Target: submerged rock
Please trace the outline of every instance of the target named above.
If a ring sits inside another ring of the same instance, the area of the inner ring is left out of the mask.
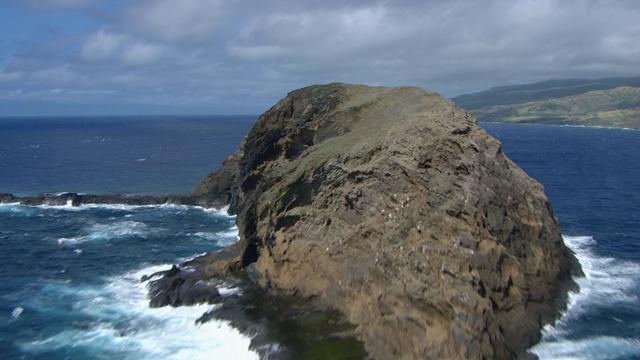
[[[212,304],[220,301],[221,297],[217,289],[218,282],[212,281],[208,281],[202,278],[200,274],[195,273],[189,268],[185,271],[173,265],[171,269],[147,276],[143,276],[141,280],[144,281],[151,280],[148,285],[150,302],[149,305],[153,308],[167,306],[187,306],[196,304],[207,303]],[[160,276],[160,279],[152,280],[156,276]]]
[[[347,316],[371,358],[458,358],[462,359],[513,358],[526,355],[526,350],[540,339],[541,326],[554,321],[565,306],[567,290],[576,287],[570,276],[581,272],[575,257],[563,243],[558,222],[540,184],[530,178],[501,152],[500,144],[478,126],[473,115],[440,96],[412,87],[392,88],[331,84],[295,90],[264,114],[244,140],[241,149],[198,186],[192,195],[229,199],[231,213],[236,214],[241,241],[223,253],[193,260],[189,265],[200,270],[203,277],[225,274],[252,265],[258,284],[274,296],[297,296],[315,299]]]

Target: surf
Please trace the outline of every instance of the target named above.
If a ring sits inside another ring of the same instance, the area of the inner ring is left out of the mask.
[[[257,353],[249,350],[250,338],[242,335],[226,322],[216,320],[196,325],[196,320],[204,313],[212,309],[211,305],[171,308],[149,308],[148,304],[146,282],[139,281],[143,275],[168,269],[170,264],[146,267],[127,272],[121,275],[107,278],[104,285],[90,286],[71,283],[49,283],[43,289],[48,297],[61,299],[64,305],[47,302],[26,302],[22,316],[34,316],[38,313],[57,313],[60,317],[71,316],[76,317],[75,326],[66,327],[50,335],[31,340],[17,342],[20,349],[27,354],[59,357],[85,355],[89,357],[136,359],[166,358],[171,359],[206,359],[232,356],[238,359],[258,359]],[[220,288],[228,296],[234,296],[240,292],[236,289]]]
[[[211,209],[182,205],[145,205],[29,206],[3,203],[0,207],[0,224],[4,241],[0,243],[6,261],[0,264],[1,269],[8,277],[0,297],[0,306],[6,317],[0,328],[1,338],[11,340],[12,356],[68,358],[141,359],[161,358],[176,359],[205,359],[232,356],[239,359],[255,359],[259,356],[250,348],[251,337],[240,333],[225,321],[213,320],[203,323],[195,323],[198,318],[214,309],[215,305],[199,305],[187,307],[149,308],[147,281],[142,281],[142,276],[168,269],[175,263],[179,263],[204,253],[218,251],[238,240],[238,230],[235,224],[235,217],[227,215],[225,209]],[[242,296],[242,291],[232,286],[222,286],[219,290],[222,297]]]
[[[639,300],[637,290],[640,286],[640,264],[634,262],[601,255],[597,251],[598,242],[591,236],[571,236],[563,235],[565,243],[575,253],[581,264],[585,276],[575,279],[581,291],[570,294],[568,307],[562,317],[553,325],[547,325],[543,330],[542,341],[530,350],[541,359],[623,359],[640,356],[640,341],[632,336],[616,329],[640,328],[638,304]],[[596,327],[592,327],[593,319],[600,324]]]

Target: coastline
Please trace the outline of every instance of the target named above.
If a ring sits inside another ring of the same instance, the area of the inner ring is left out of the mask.
[[[204,196],[195,196],[189,195],[185,196],[177,195],[158,196],[148,195],[134,195],[112,194],[99,195],[95,194],[83,194],[68,192],[64,193],[47,194],[32,196],[15,196],[12,194],[0,193],[0,204],[18,204],[32,206],[42,205],[53,206],[79,206],[93,204],[109,204],[138,206],[145,205],[185,205],[221,209],[228,206],[228,201],[220,197],[203,195]]]
[[[484,123],[495,124],[509,124],[513,125],[536,126],[564,127],[585,128],[603,129],[616,130],[621,130],[640,131],[640,128],[629,128],[625,127],[605,126],[586,125],[564,124],[553,124],[547,123],[525,122],[511,122],[489,121],[480,121],[479,119],[478,124],[481,125]]]

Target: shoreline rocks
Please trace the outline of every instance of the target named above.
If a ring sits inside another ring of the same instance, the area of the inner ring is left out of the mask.
[[[157,205],[181,205],[198,206],[210,208],[222,208],[226,206],[228,202],[226,198],[222,198],[218,196],[205,195],[197,196],[183,196],[175,195],[159,196],[137,195],[107,194],[100,195],[92,194],[81,194],[68,192],[70,193],[51,194],[47,194],[31,196],[15,196],[11,194],[0,194],[0,204],[10,204],[15,203],[23,205],[32,206],[44,205],[51,206],[79,206],[92,204],[111,205],[129,205],[134,206]]]

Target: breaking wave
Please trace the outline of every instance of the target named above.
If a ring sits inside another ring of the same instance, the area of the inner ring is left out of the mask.
[[[211,359],[215,358],[258,359],[257,354],[249,350],[250,339],[242,335],[225,322],[213,321],[198,325],[194,321],[210,308],[210,304],[187,307],[149,308],[145,284],[140,281],[142,275],[168,269],[168,266],[154,266],[128,272],[120,276],[109,278],[107,284],[100,286],[76,285],[72,283],[51,283],[46,285],[43,290],[47,298],[57,298],[64,301],[56,302],[31,300],[25,306],[25,312],[46,313],[50,316],[73,316],[77,318],[75,326],[38,339],[19,343],[20,349],[25,353],[58,357],[81,355],[94,358],[150,359],[155,358],[180,359]],[[233,293],[233,289],[220,289],[230,297]]]
[[[542,341],[530,350],[542,359],[627,359],[640,357],[640,340],[633,337],[631,329],[640,329],[639,317],[640,311],[637,306],[640,300],[638,292],[640,288],[640,264],[633,262],[600,255],[595,250],[596,240],[586,236],[564,236],[564,241],[575,253],[582,266],[585,276],[575,279],[580,287],[580,292],[570,294],[568,309],[559,321],[553,326],[547,326],[543,331]],[[599,326],[591,326],[595,320]]]

